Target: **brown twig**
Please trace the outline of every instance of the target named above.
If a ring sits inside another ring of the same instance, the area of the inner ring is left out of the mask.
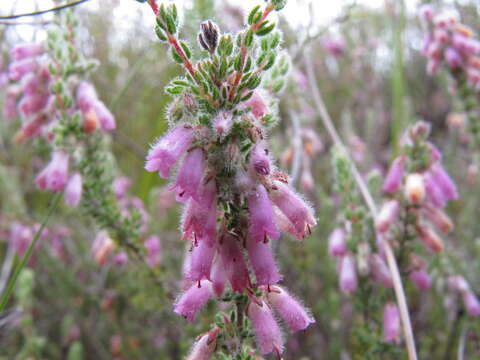
[[[79,5],[85,2],[90,1],[88,0],[78,0],[45,10],[38,11],[26,13],[3,16],[0,16],[0,20],[10,20],[19,18],[24,17],[41,15],[47,13],[61,10],[75,6]]]

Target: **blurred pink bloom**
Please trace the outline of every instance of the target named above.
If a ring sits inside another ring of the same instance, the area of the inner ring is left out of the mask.
[[[418,289],[423,291],[428,290],[431,286],[432,282],[430,276],[426,270],[424,269],[419,269],[421,270],[416,270],[411,272],[409,276],[411,281],[415,284]]]
[[[261,175],[267,176],[270,172],[270,159],[268,154],[268,150],[263,142],[258,142],[253,148],[250,153],[250,165],[253,171]]]
[[[424,178],[422,174],[418,173],[411,173],[406,177],[405,190],[404,189],[405,198],[412,204],[420,204],[424,202],[426,193],[425,184]]]
[[[279,313],[282,318],[292,331],[293,332],[306,329],[310,324],[316,322],[313,318],[303,306],[284,289],[278,286],[272,286],[267,293],[268,300],[275,311]]]
[[[375,220],[376,226],[377,231],[381,233],[388,231],[392,225],[396,220],[399,214],[400,210],[400,204],[398,200],[390,200],[383,204],[383,205]]]
[[[9,240],[13,247],[14,247],[15,251],[19,256],[23,256],[26,251],[30,245],[31,241],[33,240],[34,234],[31,228],[18,222],[13,222],[10,231]]]
[[[98,100],[97,95],[95,89],[92,84],[85,81],[81,81],[77,87],[76,92],[76,97],[77,103],[81,111],[85,113],[92,109],[94,109],[95,105]]]
[[[35,44],[31,43],[33,44],[24,44],[18,45],[13,48],[10,50],[10,54],[13,59],[17,61],[32,57],[34,57],[43,54],[45,50],[43,46],[39,44]]]
[[[262,354],[274,353],[280,355],[283,351],[283,340],[280,328],[274,317],[270,307],[263,301],[259,299],[255,299],[249,302],[247,309],[247,315],[250,319],[254,330],[257,344]]]
[[[440,188],[442,192],[444,197],[448,200],[456,200],[459,198],[457,189],[455,183],[449,175],[441,165],[441,164],[437,163],[430,168],[429,171],[436,185]]]
[[[389,303],[384,307],[383,326],[383,333],[384,341],[389,343],[393,343],[398,345],[400,343],[401,329],[400,318],[400,314],[397,305],[393,303]]]
[[[49,164],[36,176],[35,182],[40,189],[44,190],[48,190],[56,192],[63,190],[67,182],[68,172],[68,166],[69,158],[67,154],[61,150],[57,150],[52,153],[52,157]]]
[[[258,119],[262,117],[267,114],[268,110],[268,108],[263,98],[258,92],[254,92],[253,96],[248,100],[244,102],[244,106],[246,107],[250,107],[251,109],[252,114]]]
[[[72,175],[65,189],[65,202],[72,207],[77,207],[80,202],[82,194],[82,176],[78,173],[74,173],[76,174]]]
[[[348,248],[347,243],[345,237],[345,231],[341,228],[337,228],[332,231],[329,237],[328,251],[331,256],[341,257],[347,254]]]
[[[472,291],[467,291],[463,293],[463,301],[466,309],[469,315],[475,317],[480,316],[480,303],[478,299]]]
[[[101,129],[104,131],[110,131],[115,129],[116,128],[116,124],[115,119],[113,115],[103,102],[99,100],[95,102],[94,106],[95,112],[99,121]]]
[[[9,67],[9,75],[10,79],[14,81],[18,81],[22,79],[26,74],[36,71],[38,67],[38,62],[32,58],[28,58],[23,60],[12,62]]]
[[[342,292],[347,293],[353,292],[357,289],[358,283],[356,269],[355,260],[351,254],[347,254],[340,260],[339,279],[339,285]]]
[[[14,119],[17,115],[17,99],[20,93],[20,89],[16,86],[11,86],[7,89],[6,93],[4,106],[3,113],[4,117],[8,120],[10,120]]]
[[[328,53],[333,56],[338,57],[342,56],[344,52],[346,47],[344,39],[339,37],[335,38],[331,37],[330,38],[326,38],[322,41],[322,45],[325,50],[327,50]]]
[[[444,57],[445,55],[445,60],[450,67],[452,68],[456,68],[462,65],[462,59],[460,55],[454,48],[450,47],[449,47],[445,50]]]
[[[202,335],[198,338],[193,346],[191,351],[186,360],[209,360],[213,356],[216,346],[217,336],[220,330],[219,328],[214,328],[214,329]]]
[[[128,261],[128,257],[127,253],[123,252],[116,254],[113,258],[114,265],[115,264],[119,266],[125,265]]]
[[[113,189],[114,192],[117,198],[122,198],[125,196],[128,189],[131,185],[131,181],[128,177],[122,176],[115,178],[112,185]]]
[[[106,231],[102,231],[97,234],[92,244],[92,253],[95,260],[98,265],[104,265],[109,257],[113,251],[115,247],[113,240],[111,239]]]
[[[370,257],[370,266],[372,274],[374,280],[381,283],[384,287],[389,288],[393,288],[393,282],[391,274],[389,269],[383,258],[378,254],[373,253]]]
[[[213,122],[213,127],[215,130],[218,136],[224,136],[228,134],[229,133],[233,123],[233,116],[231,112],[229,111],[221,111],[214,117]]]
[[[405,172],[405,168],[406,156],[398,156],[393,162],[386,176],[382,189],[385,192],[392,194],[396,192],[400,189]]]
[[[193,129],[183,126],[179,126],[171,130],[154,144],[147,155],[145,169],[148,171],[159,171],[159,175],[164,178],[168,178],[170,174],[170,169],[186,151],[194,137],[194,133]]]
[[[147,261],[148,265],[152,268],[154,268],[160,263],[161,257],[161,245],[160,240],[158,236],[153,235],[148,237],[144,243],[144,246],[147,251]]]
[[[38,93],[39,94],[27,95],[23,96],[18,105],[18,109],[21,114],[27,117],[39,112],[45,108],[48,103],[49,98],[48,94],[44,94]]]

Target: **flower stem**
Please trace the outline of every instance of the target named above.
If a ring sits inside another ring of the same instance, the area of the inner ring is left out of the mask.
[[[321,96],[320,91],[317,85],[312,62],[310,55],[304,55],[304,62],[306,66],[308,79],[312,92],[314,103],[324,125],[335,144],[345,155],[351,164],[352,170],[356,183],[374,219],[377,214],[377,207],[370,192],[344,144],[343,143],[335,128]],[[393,251],[388,241],[384,241],[384,247],[388,265],[392,275],[396,297],[400,312],[409,360],[417,360],[417,356],[414,337],[409,314],[407,302],[400,274]]]
[[[26,252],[20,262],[15,269],[13,274],[5,290],[2,294],[0,304],[0,314],[4,310],[15,287],[16,282],[21,272],[30,259],[31,255],[36,244],[51,216],[58,206],[63,194],[62,192],[53,194],[50,207],[46,215],[29,246]]]

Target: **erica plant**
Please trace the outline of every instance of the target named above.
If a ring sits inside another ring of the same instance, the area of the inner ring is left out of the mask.
[[[277,0],[268,2],[264,8],[257,6],[248,15],[246,28],[235,35],[223,33],[211,20],[201,24],[197,42],[202,50],[195,61],[190,45],[178,38],[178,16],[176,6],[150,3],[157,17],[156,33],[160,40],[169,44],[173,59],[184,67],[185,75],[171,81],[165,90],[173,99],[168,109],[169,131],[153,144],[146,159],[146,170],[158,172],[161,177],[168,178],[174,173],[173,168],[179,164],[170,190],[176,191],[176,200],[184,204],[181,228],[183,238],[188,241],[189,253],[184,261],[186,290],[175,302],[174,311],[192,322],[197,312],[212,298],[236,304],[235,320],[237,342],[220,341],[232,336],[228,318],[217,323],[209,333],[200,337],[189,359],[207,359],[213,352],[213,343],[223,344],[217,348],[246,359],[252,352],[241,344],[248,336],[250,326],[256,337],[257,348],[263,354],[274,353],[281,356],[284,342],[274,311],[283,319],[292,332],[305,329],[314,320],[298,301],[277,284],[282,278],[273,254],[272,243],[278,241],[283,231],[302,241],[316,224],[313,210],[289,184],[288,176],[275,167],[266,137],[278,115],[271,92],[262,88],[262,80],[274,68],[281,41],[281,35],[269,18],[270,12],[282,10],[286,2]],[[251,323],[244,320],[246,314]]]

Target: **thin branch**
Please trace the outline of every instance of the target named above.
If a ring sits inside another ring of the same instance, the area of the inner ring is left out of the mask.
[[[15,251],[14,245],[12,241],[8,241],[8,247],[4,260],[0,277],[0,293],[2,293],[8,281],[11,272]]]
[[[49,20],[37,21],[27,21],[23,22],[17,21],[12,21],[6,20],[4,21],[0,21],[0,25],[14,26],[21,25],[29,25],[34,26],[43,25],[47,25],[53,22]]]
[[[464,323],[466,324],[463,326],[459,340],[458,350],[457,359],[460,360],[464,360],[465,358],[465,354],[466,342],[468,331],[468,323]]]
[[[343,152],[350,162],[355,180],[373,218],[376,218],[377,212],[377,208],[368,188],[351,157],[348,150],[342,141],[335,128],[321,96],[321,94],[317,84],[312,61],[310,55],[304,55],[303,59],[306,66],[308,78],[316,108],[329,134],[337,147]],[[417,360],[417,356],[414,337],[409,314],[408,307],[399,271],[392,249],[388,241],[384,241],[384,248],[389,268],[392,275],[396,297],[400,312],[409,359],[410,360]]]
[[[90,1],[88,0],[78,0],[68,3],[52,8],[44,10],[26,13],[10,15],[6,16],[0,16],[0,20],[10,20],[19,18],[24,17],[41,15],[47,13],[61,10],[75,6],[79,5],[85,2]]]

